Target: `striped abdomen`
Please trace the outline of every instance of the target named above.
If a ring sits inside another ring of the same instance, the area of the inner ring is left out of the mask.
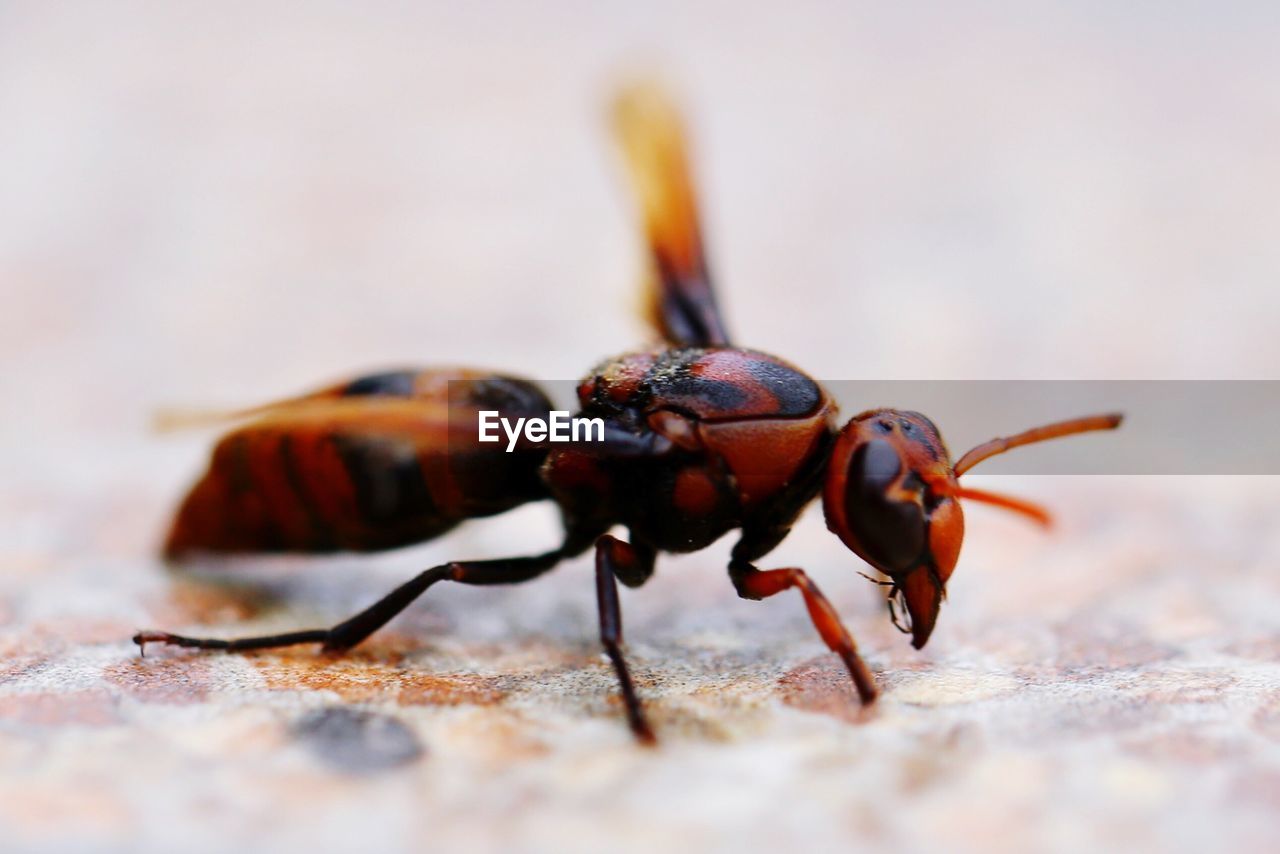
[[[545,416],[551,404],[531,383],[495,375],[439,371],[380,374],[263,410],[262,417],[225,435],[215,448],[207,471],[189,492],[174,521],[164,551],[169,557],[195,551],[229,552],[379,550],[434,538],[464,519],[495,514],[545,495],[537,470],[544,454],[536,449],[506,453],[500,446],[477,443],[476,410],[495,409],[510,417]]]

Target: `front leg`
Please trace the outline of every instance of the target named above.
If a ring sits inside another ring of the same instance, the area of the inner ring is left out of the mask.
[[[829,601],[802,569],[791,568],[762,571],[743,559],[734,559],[729,566],[730,576],[740,597],[755,600],[765,599],[790,588],[798,588],[804,598],[811,620],[826,645],[841,657],[849,671],[863,706],[871,703],[878,697],[874,679],[858,654],[855,642]]]
[[[606,534],[596,539],[596,582],[601,640],[617,674],[630,728],[640,742],[647,745],[656,744],[656,739],[643,711],[621,649],[622,627],[617,582],[618,575],[629,578],[646,577],[651,574],[655,555],[653,550],[646,547],[633,545]]]

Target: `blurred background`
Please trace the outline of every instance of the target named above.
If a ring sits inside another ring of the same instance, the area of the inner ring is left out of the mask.
[[[318,666],[309,651],[240,659],[168,655],[140,664],[126,638],[142,624],[233,633],[339,619],[413,571],[444,559],[539,550],[554,537],[554,513],[537,506],[395,555],[249,567],[258,591],[167,575],[152,555],[171,505],[201,466],[211,433],[152,436],[149,417],[160,405],[242,406],[373,368],[410,364],[486,365],[564,381],[648,335],[636,317],[641,245],[602,115],[613,85],[632,74],[656,74],[680,94],[689,119],[708,242],[732,330],[743,343],[781,355],[823,379],[1278,379],[1280,229],[1280,7],[1269,3],[876,4],[872,3],[40,3],[0,2],[0,685],[0,816],[22,846],[124,848],[374,845],[398,851],[436,840],[480,849],[856,842],[906,849],[1212,844],[1259,851],[1280,832],[1280,597],[1275,478],[989,477],[1053,505],[1063,521],[1051,537],[979,510],[935,640],[917,654],[886,624],[880,601],[815,515],[776,554],[777,565],[806,565],[839,605],[888,689],[879,720],[852,721],[839,671],[813,636],[798,601],[740,602],[722,575],[727,545],[669,562],[627,604],[630,645],[667,748],[648,756],[630,746],[596,649],[589,566],[580,561],[526,591],[451,591],[419,606],[363,658]],[[1248,425],[1222,424],[1228,441],[1245,441]]]

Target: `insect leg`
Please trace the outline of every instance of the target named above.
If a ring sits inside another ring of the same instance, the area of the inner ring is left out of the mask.
[[[767,598],[788,589],[797,588],[803,596],[812,622],[826,645],[841,657],[849,671],[863,706],[872,703],[877,695],[874,679],[858,654],[853,638],[842,623],[834,607],[802,569],[791,568],[762,571],[745,560],[733,560],[729,568],[730,576],[740,597],[755,600]]]
[[[560,548],[541,555],[481,561],[455,562],[432,568],[407,582],[370,607],[344,622],[332,628],[324,643],[325,651],[341,651],[357,645],[399,613],[437,581],[448,580],[471,585],[515,584],[531,580],[550,570],[567,556]]]
[[[619,573],[626,577],[647,576],[652,570],[654,555],[653,549],[633,545],[606,534],[596,540],[596,582],[601,640],[618,676],[630,729],[642,744],[655,744],[656,739],[643,711],[621,649],[622,637],[622,625],[616,577]]]
[[[147,643],[160,643],[197,649],[243,651],[320,642],[326,651],[342,651],[355,646],[384,625],[437,582],[446,580],[475,585],[510,584],[528,581],[548,571],[564,559],[583,550],[567,545],[540,555],[480,561],[453,562],[428,569],[394,590],[372,605],[349,619],[330,628],[305,630],[274,635],[232,639],[194,638],[163,632],[140,632],[132,638],[144,650]]]

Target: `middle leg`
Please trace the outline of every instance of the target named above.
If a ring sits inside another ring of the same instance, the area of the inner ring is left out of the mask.
[[[606,534],[596,539],[596,584],[601,640],[618,677],[629,725],[636,738],[645,745],[656,744],[656,738],[645,716],[621,649],[622,639],[622,628],[617,579],[646,578],[651,574],[655,555],[654,551],[646,546],[634,545]]]

